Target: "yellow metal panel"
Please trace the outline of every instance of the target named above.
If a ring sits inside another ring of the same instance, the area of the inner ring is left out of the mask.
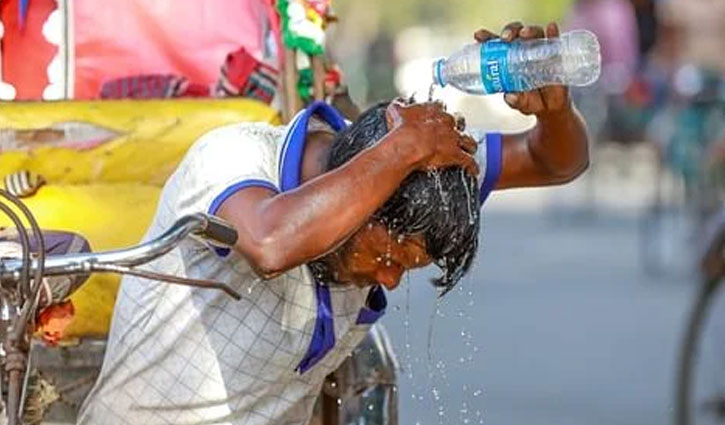
[[[77,102],[73,101],[53,102],[7,103],[0,108],[0,132],[42,130],[64,122],[81,122],[104,128],[120,135],[92,149],[80,150],[51,146],[41,141],[20,141],[21,148],[0,153],[0,178],[10,173],[24,169],[40,174],[52,183],[77,184],[97,182],[136,182],[162,186],[188,148],[200,135],[216,127],[232,123],[258,121],[279,123],[278,113],[260,102],[242,99],[208,100],[133,100]]]
[[[145,233],[155,211],[160,189],[155,186],[132,183],[122,184],[59,185],[48,185],[43,187],[33,196],[24,200],[43,229],[72,231],[82,235],[88,239],[93,250],[98,251],[130,246],[138,243]],[[75,316],[67,332],[68,337],[95,335],[105,335],[108,331],[119,280],[119,276],[106,274],[94,274],[82,287],[71,296],[75,309]],[[0,226],[8,226],[12,225],[7,217],[0,215]]]
[[[4,103],[0,109],[0,131],[13,135],[20,134],[23,140],[11,139],[20,149],[0,152],[0,177],[23,169],[42,175],[49,183],[31,197],[24,200],[37,218],[41,228],[74,231],[86,237],[95,251],[125,247],[138,243],[144,234],[155,211],[160,188],[193,142],[204,133],[216,127],[232,123],[258,121],[280,123],[277,112],[263,104],[252,100],[232,99],[228,100],[182,100]],[[107,334],[119,280],[118,276],[96,273],[72,297],[75,307],[75,316],[66,337]],[[119,136],[93,148],[80,150],[48,145],[44,131],[52,126],[69,122],[81,122],[107,129]],[[5,217],[0,216],[0,225],[11,225]]]

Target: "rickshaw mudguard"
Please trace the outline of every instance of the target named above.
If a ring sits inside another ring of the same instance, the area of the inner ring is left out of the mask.
[[[40,228],[75,232],[87,238],[93,250],[107,250],[133,245],[141,240],[154,214],[161,187],[193,142],[200,136],[211,129],[236,122],[261,121],[275,124],[279,122],[276,111],[256,101],[236,100],[168,100],[146,101],[48,102],[4,104],[0,111],[0,143],[10,144],[14,139],[15,149],[0,152],[0,178],[15,171],[28,170],[42,175],[48,182],[33,195],[23,199],[39,222]],[[107,335],[120,277],[108,274],[95,274],[71,296],[75,309],[74,317],[65,332],[66,342],[82,337],[102,337]],[[58,124],[70,122],[92,125],[105,129],[100,134],[119,134],[94,145],[73,145],[75,141],[68,137],[49,144],[43,129],[60,128]],[[12,225],[6,217],[1,216],[0,226]]]

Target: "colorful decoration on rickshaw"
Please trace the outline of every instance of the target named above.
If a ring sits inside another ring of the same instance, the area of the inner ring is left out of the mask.
[[[282,19],[282,33],[284,42],[287,47],[300,50],[309,55],[322,55],[324,52],[326,20],[331,7],[331,0],[278,0],[277,7]]]
[[[299,71],[299,76],[297,86],[297,91],[300,98],[305,104],[313,100],[314,94],[314,74],[312,68],[304,68]],[[326,69],[324,79],[324,89],[326,94],[334,93],[342,83],[342,74],[339,68],[337,66]]]
[[[306,103],[310,101],[313,97],[313,93],[314,77],[312,69],[308,68],[304,68],[299,71],[299,77],[297,85],[297,90],[301,100]]]

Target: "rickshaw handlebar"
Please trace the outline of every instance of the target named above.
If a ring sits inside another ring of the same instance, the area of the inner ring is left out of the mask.
[[[83,274],[99,271],[108,271],[108,266],[133,267],[147,263],[167,253],[175,247],[186,237],[190,235],[195,235],[226,246],[233,246],[237,239],[237,232],[230,224],[218,218],[207,214],[198,213],[181,217],[172,226],[159,236],[149,241],[129,248],[104,252],[71,254],[47,257],[44,264],[43,275],[48,276]],[[0,282],[15,282],[19,281],[23,264],[21,259],[3,259],[0,263]],[[38,262],[34,258],[31,265],[31,275],[38,267]]]

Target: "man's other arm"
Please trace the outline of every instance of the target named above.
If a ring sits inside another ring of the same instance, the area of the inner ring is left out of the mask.
[[[570,99],[568,87],[562,86],[552,86],[523,93],[510,93],[505,95],[504,100],[513,108],[527,115],[535,115],[538,121],[536,126],[526,133],[504,136],[501,153],[502,166],[496,189],[553,185],[569,182],[585,171],[589,164],[587,131],[584,121]],[[560,31],[555,23],[549,24],[546,29],[536,26],[525,26],[518,22],[506,25],[500,37],[506,41],[549,37],[558,37]],[[479,30],[474,36],[479,43],[499,36],[486,30]]]

